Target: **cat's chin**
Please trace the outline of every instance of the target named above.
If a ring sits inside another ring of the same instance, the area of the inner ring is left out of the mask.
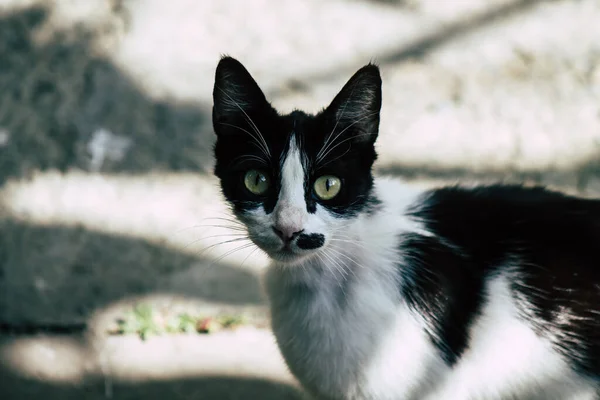
[[[305,254],[298,254],[288,250],[282,250],[278,251],[269,253],[269,257],[276,263],[281,265],[292,266],[298,264],[307,259],[311,255]]]

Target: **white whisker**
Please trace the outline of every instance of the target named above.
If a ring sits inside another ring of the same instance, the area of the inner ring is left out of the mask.
[[[251,240],[247,237],[242,237],[240,238],[236,238],[228,240],[213,244],[205,248],[199,253],[198,252],[198,256],[200,256],[206,252],[208,250],[217,246],[229,243],[245,240],[249,241]]]
[[[346,269],[343,264],[342,266],[339,261],[335,259],[332,255],[328,254],[326,249],[324,249],[321,253],[324,257],[328,259],[330,264],[334,267],[331,272],[338,271],[341,275],[341,279],[337,279],[335,273],[332,273],[332,275],[336,280],[341,288],[342,286],[343,288],[343,283],[347,278],[347,273]]]
[[[250,247],[255,246],[255,244],[253,243],[249,243],[228,251],[224,254],[220,256],[208,265],[210,267],[224,258],[236,252]]]
[[[256,161],[261,164],[268,166],[269,165],[268,161],[261,157],[254,155],[243,155],[239,157],[237,157],[233,160],[231,162],[229,165],[231,166],[237,163],[241,163],[242,161],[249,160]]]
[[[236,252],[246,249],[250,247],[255,246],[254,243],[248,243],[250,244],[245,244],[238,247],[234,249],[228,251],[211,262],[207,265],[205,270],[200,274],[200,277],[209,270],[220,261],[226,257]]]
[[[245,227],[245,225],[241,222],[238,220],[233,218],[215,217],[207,217],[202,219],[203,220],[220,220],[230,222]]]
[[[328,250],[333,252],[336,253],[331,256],[334,257],[338,256],[346,258],[348,260],[353,264],[358,267],[360,267],[360,263],[356,260],[353,258],[348,256],[333,246],[331,246]],[[349,267],[345,262],[344,265],[347,269],[354,277],[356,277],[356,275],[353,268]]]
[[[252,142],[266,155],[264,156],[270,157],[268,147],[264,147],[267,145],[261,142],[257,137],[247,130],[236,125],[231,124],[222,122],[218,122],[220,124],[232,127],[240,130],[246,133],[252,137],[256,142],[257,143]]]
[[[258,249],[259,251],[259,247],[257,247],[249,253],[244,259],[240,265],[240,269],[241,269],[250,256],[256,252]]]
[[[220,91],[228,97],[230,101],[234,103],[245,116],[253,128],[254,130],[260,138],[266,149],[266,155],[270,158],[271,156],[267,143],[260,131],[254,122],[238,103],[226,92],[222,89],[218,88]]]
[[[352,146],[350,144],[347,150],[342,154],[337,157],[333,158],[335,159],[330,160],[323,164],[319,164],[319,167],[322,168],[331,163],[343,157],[350,151]]]
[[[202,225],[195,225],[185,228],[181,229],[183,230],[177,231],[179,232],[191,229],[208,228],[221,228],[228,229],[236,231],[246,231],[246,228],[241,226],[215,225],[217,224],[204,224]]]
[[[324,154],[320,157],[316,159],[317,163],[321,161],[327,157],[330,153],[342,144],[350,140],[352,140],[358,137],[363,136],[371,136],[371,133],[364,133],[362,134],[357,134],[343,140],[339,142],[332,147]],[[353,123],[342,131],[340,135],[352,126],[354,123]],[[356,123],[360,121],[355,121],[355,123]]]
[[[322,152],[326,150],[329,145],[329,140],[335,131],[346,110],[347,106],[352,98],[353,96],[354,91],[360,80],[358,80],[353,86],[349,96],[348,97],[345,102],[341,113],[337,119],[335,124],[332,130],[328,135],[326,138],[325,142],[316,156],[317,160],[319,159]],[[332,140],[335,141],[335,138]]]

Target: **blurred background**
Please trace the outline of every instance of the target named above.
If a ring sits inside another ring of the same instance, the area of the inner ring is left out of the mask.
[[[590,197],[600,194],[600,0],[279,0],[0,0],[0,399],[295,399],[301,395],[283,364],[268,329],[268,319],[259,279],[266,260],[238,237],[235,222],[230,221],[211,172],[213,135],[210,118],[214,70],[221,54],[234,56],[247,66],[274,105],[283,111],[299,108],[314,112],[327,104],[356,69],[373,60],[381,66],[384,83],[378,173],[395,175],[413,185],[494,180],[541,183]]]

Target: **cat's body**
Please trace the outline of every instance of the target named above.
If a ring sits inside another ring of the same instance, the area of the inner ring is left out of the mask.
[[[450,212],[448,226],[435,227],[406,216],[423,201],[421,193],[412,193],[396,182],[376,179],[375,192],[383,204],[378,211],[355,222],[344,234],[361,244],[343,246],[345,255],[335,259],[348,270],[345,276],[316,259],[297,271],[274,267],[268,273],[267,286],[272,307],[273,327],[281,349],[293,372],[304,385],[333,399],[596,399],[594,383],[599,377],[600,337],[598,323],[600,303],[599,269],[586,254],[595,253],[593,241],[600,242],[600,227],[581,219],[583,215],[600,217],[600,204],[575,204],[563,215],[552,215],[553,206],[545,207],[537,201],[553,201],[557,196],[532,193],[539,199],[527,204],[532,194],[526,189],[509,188],[480,199],[481,192],[457,189],[436,205],[441,213]],[[528,247],[526,238],[531,234],[536,234],[536,244],[549,247],[545,249]],[[525,221],[508,217],[510,212],[530,214]],[[577,230],[555,230],[566,222],[577,226]],[[480,207],[488,201],[495,201],[501,210]],[[587,362],[579,365],[581,351],[588,356]],[[541,266],[534,261],[540,257],[547,258]],[[574,332],[575,324],[581,324],[582,332]],[[559,259],[557,254],[568,255],[568,259]],[[429,196],[445,197],[434,191]]]
[[[360,400],[447,399],[540,399],[599,400],[600,368],[600,265],[600,202],[575,198],[542,189],[515,186],[453,187],[420,192],[388,179],[373,179],[371,173],[381,100],[379,72],[373,65],[365,67],[355,75],[327,109],[313,117],[300,112],[280,117],[270,106],[247,71],[233,59],[223,58],[217,72],[213,118],[217,135],[215,171],[236,216],[247,225],[250,238],[274,260],[266,279],[275,336],[288,366],[305,388],[318,399]]]

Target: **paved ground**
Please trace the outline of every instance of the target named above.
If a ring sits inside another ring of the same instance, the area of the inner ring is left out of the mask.
[[[272,337],[268,331],[245,328],[237,332],[228,332],[207,336],[156,337],[143,342],[135,338],[95,338],[74,336],[62,337],[32,337],[6,338],[1,341],[0,386],[3,399],[157,399],[233,399],[300,399],[301,395],[293,380],[284,367]]]
[[[413,184],[477,179],[530,180],[559,186],[591,196],[600,192],[600,101],[600,4],[595,0],[411,0],[402,1],[330,0],[237,2],[232,0],[109,0],[0,0],[0,326],[45,326],[53,329],[87,327],[86,332],[60,336],[3,335],[0,345],[0,399],[71,398],[182,398],[187,399],[294,398],[292,384],[267,330],[250,330],[199,337],[165,337],[142,343],[133,338],[107,337],[105,331],[115,318],[142,300],[158,308],[207,314],[242,313],[256,326],[269,325],[259,281],[265,258],[242,241],[208,247],[231,238],[232,226],[227,214],[212,175],[210,111],[213,74],[219,55],[226,52],[244,62],[276,105],[286,111],[296,106],[311,111],[324,106],[356,68],[373,59],[381,65],[385,85],[378,172],[397,175]]]

